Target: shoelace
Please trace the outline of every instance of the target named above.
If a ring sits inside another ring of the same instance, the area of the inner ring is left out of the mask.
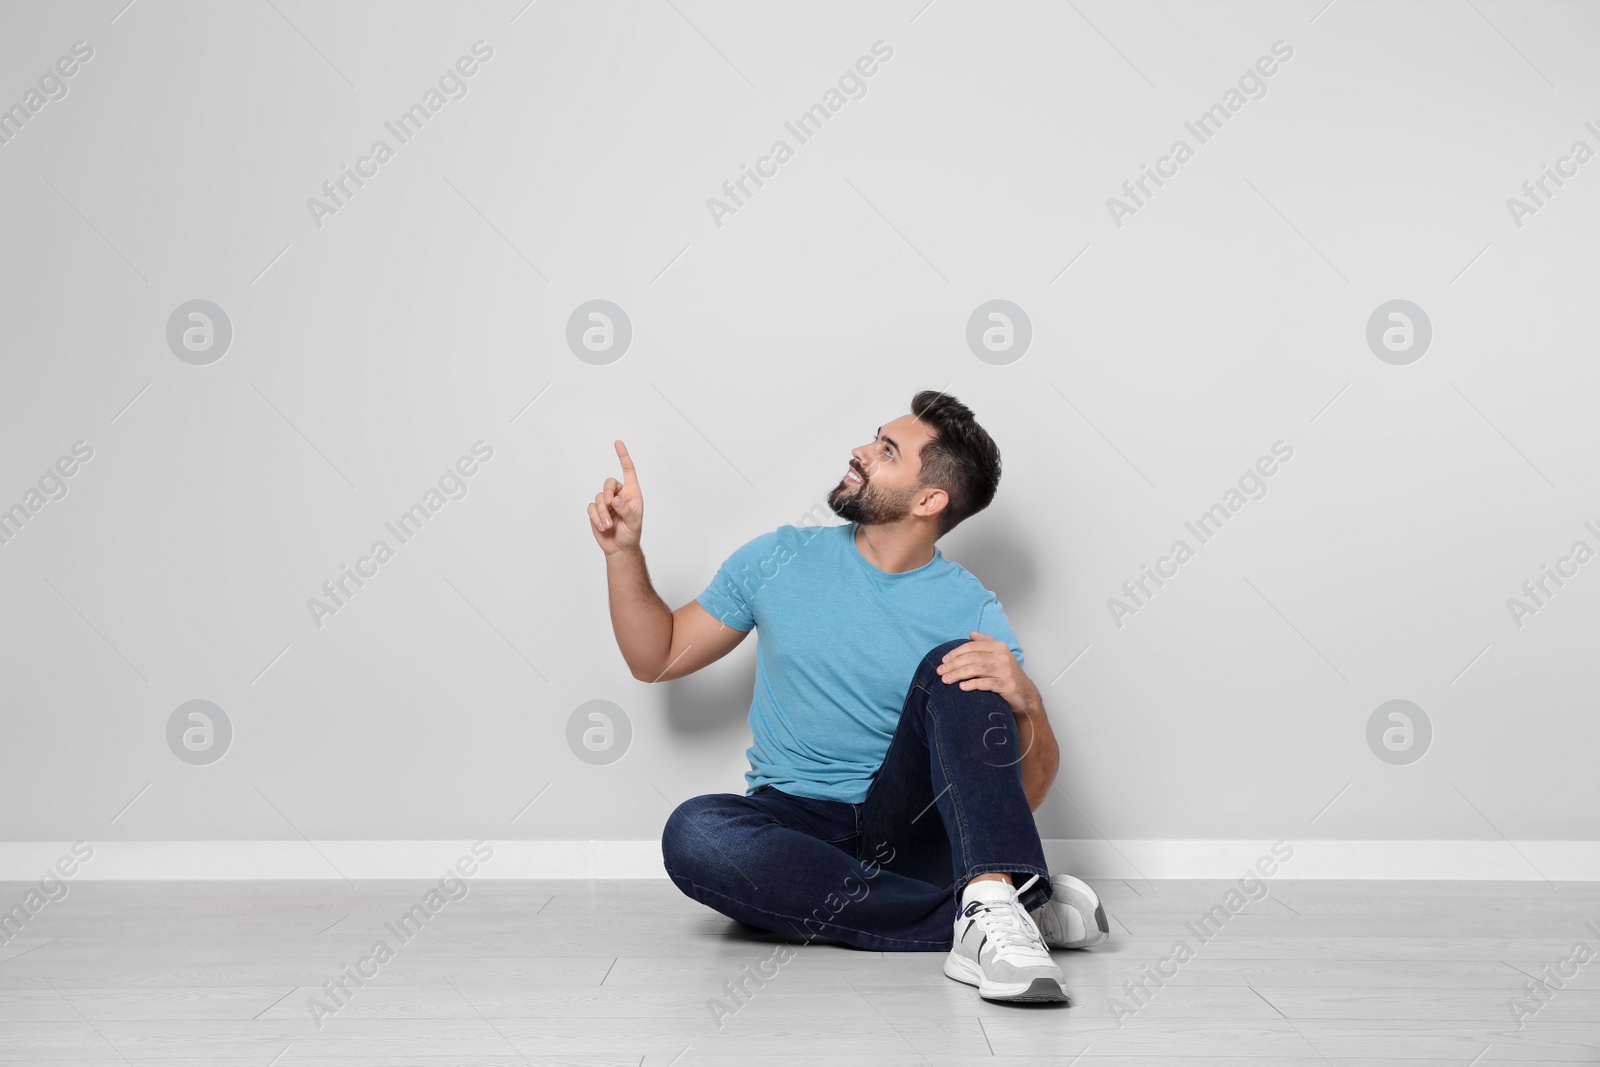
[[[982,901],[972,916],[998,954],[1008,948],[1037,949],[1043,937],[1020,902],[1020,895],[1039,878],[1035,875],[1021,886],[1016,888],[1010,901]]]

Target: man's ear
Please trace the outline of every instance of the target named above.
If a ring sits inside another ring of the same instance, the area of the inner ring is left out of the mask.
[[[941,488],[934,486],[923,487],[921,498],[915,506],[920,509],[920,513],[930,517],[935,516],[948,505],[948,494]]]

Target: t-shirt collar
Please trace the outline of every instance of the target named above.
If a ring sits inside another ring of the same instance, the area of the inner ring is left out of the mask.
[[[884,571],[866,559],[861,553],[856,543],[856,531],[860,523],[852,522],[845,526],[850,554],[869,572],[878,579],[887,580],[906,579],[928,571],[943,558],[937,545],[935,545],[933,556],[924,564],[906,571],[893,573]]]

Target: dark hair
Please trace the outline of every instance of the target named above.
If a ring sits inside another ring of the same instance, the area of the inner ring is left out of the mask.
[[[1001,460],[998,447],[987,432],[977,423],[970,409],[951,395],[935,390],[922,390],[911,401],[911,413],[932,428],[935,436],[921,448],[919,485],[944,489],[949,501],[938,517],[938,536],[943,536],[965,519],[987,507],[995,496],[1001,476]]]

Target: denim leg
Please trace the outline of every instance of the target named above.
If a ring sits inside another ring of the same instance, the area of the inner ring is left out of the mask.
[[[887,868],[943,887],[953,900],[975,874],[1009,872],[1019,885],[1031,873],[1041,877],[1021,898],[1029,910],[1049,900],[1052,892],[1041,841],[1021,782],[1021,748],[1013,710],[999,694],[983,689],[963,690],[936,673],[943,656],[969,639],[955,639],[934,647],[924,657],[913,676],[894,737],[862,807],[862,850],[875,849],[885,842],[895,847],[896,859]]]
[[[696,796],[679,805],[667,820],[662,836],[663,863],[671,879],[686,895],[723,914],[754,926],[809,941],[819,937],[859,948],[882,951],[939,951],[951,948],[955,905],[945,888],[883,869],[888,850],[858,858],[860,805],[796,797],[766,785],[750,796],[728,793]]]

